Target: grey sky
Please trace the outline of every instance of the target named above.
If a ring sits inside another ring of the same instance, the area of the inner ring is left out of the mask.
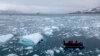
[[[0,0],[0,10],[16,10],[26,12],[32,12],[37,13],[35,12],[46,13],[66,13],[80,10],[84,10],[96,7],[100,6],[100,0]]]

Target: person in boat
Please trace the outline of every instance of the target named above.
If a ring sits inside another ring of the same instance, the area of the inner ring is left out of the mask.
[[[77,41],[78,40],[69,40],[68,42],[65,40],[63,40],[63,45],[66,46],[83,46],[83,44],[82,43]]]

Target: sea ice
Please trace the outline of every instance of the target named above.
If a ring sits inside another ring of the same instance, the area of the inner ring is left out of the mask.
[[[81,52],[77,53],[80,55],[84,55],[85,54]]]
[[[100,51],[98,48],[96,48],[96,52],[99,53]]]
[[[33,46],[40,42],[42,39],[43,41],[43,36],[39,33],[32,33],[34,34],[26,35],[21,37],[19,43],[20,43],[27,46]]]
[[[59,31],[59,27],[55,26],[50,26],[52,27],[45,27],[43,30],[45,35],[49,35],[47,36],[53,35],[54,30],[55,31]]]
[[[53,50],[57,53],[60,53],[60,50],[58,49]]]
[[[49,49],[49,50],[46,51],[47,56],[54,56],[54,50]]]
[[[18,55],[11,53],[13,54],[9,54],[6,56],[18,56]]]
[[[97,55],[100,56],[100,54]]]
[[[30,50],[34,48],[30,46],[31,47],[27,47],[24,49]]]
[[[0,43],[4,43],[12,38],[14,36],[11,34],[7,34],[5,35],[1,35],[0,38]]]
[[[36,54],[35,54],[32,56],[40,56]]]
[[[53,33],[53,32],[52,28],[48,27],[45,27],[44,30],[44,34],[48,35],[52,35]]]

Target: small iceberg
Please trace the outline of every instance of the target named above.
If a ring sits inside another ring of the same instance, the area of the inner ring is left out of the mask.
[[[26,35],[21,37],[19,43],[22,44],[26,46],[33,46],[40,42],[42,39],[43,41],[43,36],[39,33],[32,33],[34,34]]]
[[[1,35],[0,38],[0,43],[4,43],[10,40],[13,36],[13,34],[8,34],[4,35]]]

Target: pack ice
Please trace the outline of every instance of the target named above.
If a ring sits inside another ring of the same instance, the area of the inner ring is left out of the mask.
[[[4,35],[1,35],[0,38],[0,43],[4,43],[11,39],[13,36],[13,34],[8,34]]]
[[[43,36],[39,33],[35,33],[27,35],[21,37],[19,43],[20,43],[26,46],[33,46],[40,42],[42,39],[43,41]]]

